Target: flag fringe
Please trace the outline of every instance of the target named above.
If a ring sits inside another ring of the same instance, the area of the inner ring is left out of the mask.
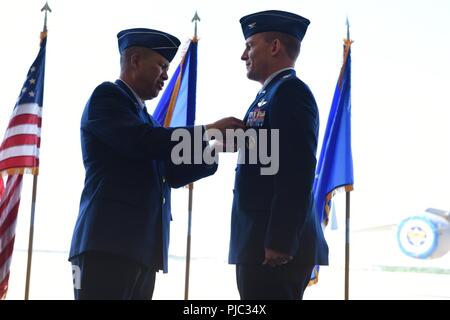
[[[47,36],[47,31],[44,31],[40,33],[40,41],[42,42]]]
[[[343,63],[341,68],[340,73],[338,80],[338,85],[341,90],[342,87],[342,81],[347,62],[347,59],[349,55],[350,51],[351,45],[354,41],[349,39],[344,39],[344,50]]]
[[[314,268],[314,277],[312,280],[311,278],[308,284],[308,288],[310,286],[312,286],[318,283],[319,277],[318,279],[319,275],[318,272],[316,268]]]
[[[3,170],[0,174],[3,176],[13,175],[17,174],[22,175],[27,174],[38,175],[39,173],[39,169],[38,167],[34,167],[32,168],[12,168]]]
[[[329,218],[331,209],[329,205],[329,203],[332,199],[337,193],[346,192],[350,192],[354,190],[353,187],[353,185],[343,185],[345,186],[340,186],[332,190],[326,195],[325,208],[324,207],[326,215],[326,216],[324,220],[324,227],[326,227],[327,226],[329,222]]]

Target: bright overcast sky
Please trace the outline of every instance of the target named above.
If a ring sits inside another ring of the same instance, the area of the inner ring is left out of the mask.
[[[428,207],[450,210],[450,137],[449,130],[450,108],[448,93],[450,86],[450,0],[419,1],[415,0],[359,0],[337,1],[333,0],[221,1],[204,0],[164,1],[139,0],[103,1],[81,0],[75,1],[53,0],[48,3],[53,11],[49,16],[40,171],[35,235],[36,248],[52,250],[68,250],[79,203],[84,178],[79,139],[79,126],[82,110],[93,89],[103,81],[114,81],[119,75],[119,57],[116,38],[117,32],[125,28],[142,27],[164,30],[175,35],[184,43],[193,33],[192,17],[197,9],[200,17],[199,31],[197,109],[197,125],[226,116],[243,117],[260,85],[246,79],[245,65],[239,58],[245,46],[238,18],[253,12],[270,9],[288,10],[306,17],[311,20],[296,67],[299,77],[309,85],[319,105],[322,136],[342,59],[342,40],[346,34],[345,19],[348,14],[351,26],[352,50],[352,111],[355,190],[352,194],[352,217],[355,226],[369,226],[396,222],[405,215],[418,214]],[[40,11],[45,1],[29,0],[12,0],[3,2],[0,17],[2,36],[0,58],[0,133],[2,137],[28,69],[38,52],[39,33],[43,24],[43,15]],[[224,155],[216,175],[196,184],[194,203],[194,229],[199,246],[206,251],[197,253],[203,257],[214,250],[226,257],[236,155]],[[23,190],[16,247],[26,249],[26,230],[30,209],[31,177],[27,176]],[[174,219],[184,221],[187,191],[181,190],[174,193]],[[177,244],[177,237],[184,239],[185,225],[173,227],[171,251],[181,256],[183,244]],[[180,58],[177,54],[169,71],[173,73]],[[156,99],[148,102],[149,110],[154,110]]]

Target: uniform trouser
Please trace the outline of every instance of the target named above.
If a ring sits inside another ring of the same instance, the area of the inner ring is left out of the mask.
[[[70,260],[72,264],[74,277],[80,277],[80,279],[74,279],[74,292],[75,300],[148,300],[152,299],[155,281],[155,270],[147,267],[135,261],[109,253],[99,252],[86,252],[74,257]]]
[[[288,263],[284,265],[273,267],[265,265],[240,264],[236,265],[236,276],[237,284],[241,300],[302,300],[304,291],[308,284],[314,266],[307,266]]]

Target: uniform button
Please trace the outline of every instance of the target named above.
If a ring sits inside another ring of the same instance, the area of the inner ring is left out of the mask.
[[[165,197],[163,197],[163,199],[162,203],[165,204]]]
[[[165,177],[163,177],[162,180],[163,183],[167,182],[166,181]]]

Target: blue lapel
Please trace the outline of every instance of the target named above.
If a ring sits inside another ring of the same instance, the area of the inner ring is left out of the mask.
[[[262,91],[258,92],[255,99],[248,109],[245,116],[243,120],[245,124],[249,115],[249,114],[254,107],[265,95],[274,85],[278,83],[280,79],[288,75],[296,76],[296,73],[294,69],[290,69],[282,72],[275,76],[266,86]]]
[[[153,126],[158,127],[160,126],[158,122],[154,120],[152,116],[148,114],[146,107],[142,108],[140,103],[139,102],[136,97],[130,89],[122,80],[119,79],[115,81],[115,83],[133,102],[135,106],[135,110],[140,118],[145,122],[147,123],[151,123]]]

